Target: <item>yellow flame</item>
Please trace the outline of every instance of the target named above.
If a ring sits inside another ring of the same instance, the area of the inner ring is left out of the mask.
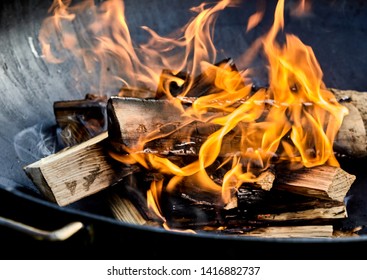
[[[200,73],[201,69],[201,64],[205,62],[214,63],[216,59],[216,52],[212,38],[214,34],[214,25],[219,12],[229,6],[233,6],[238,1],[230,0],[219,1],[215,4],[204,3],[191,9],[198,14],[183,28],[170,36],[162,37],[147,26],[141,27],[151,35],[151,39],[147,43],[136,46],[132,40],[125,15],[125,6],[123,0],[107,0],[97,6],[93,0],[88,0],[71,6],[71,1],[54,0],[49,12],[53,14],[43,22],[39,37],[43,54],[46,60],[53,63],[61,63],[67,60],[77,63],[80,68],[85,69],[86,73],[93,74],[98,81],[99,91],[105,94],[104,90],[112,82],[131,87],[144,87],[156,90],[162,69],[171,69],[178,72],[183,70],[193,75]]]
[[[151,185],[151,187],[147,192],[147,202],[148,206],[158,217],[162,219],[163,222],[166,222],[166,220],[162,214],[159,203],[158,204],[160,194],[162,193],[163,183],[163,181],[153,181]]]
[[[322,82],[322,71],[311,48],[304,45],[295,35],[286,35],[285,45],[281,45],[276,42],[276,37],[278,33],[284,26],[283,18],[284,0],[280,0],[277,5],[274,23],[268,35],[263,40],[264,50],[269,62],[269,75],[270,85],[269,90],[274,100],[280,107],[274,106],[268,114],[275,119],[282,117],[286,117],[284,124],[291,127],[288,132],[295,149],[291,152],[293,155],[298,153],[304,166],[309,167],[326,163],[337,166],[338,164],[333,152],[333,142],[344,117],[348,112],[346,108],[338,103]],[[276,125],[283,125],[279,120]]]
[[[171,176],[165,187],[163,181],[153,182],[147,194],[150,207],[165,221],[159,205],[160,195],[163,190],[170,192],[186,177],[191,176],[199,188],[206,188],[221,195],[224,203],[229,202],[234,190],[246,182],[255,183],[263,171],[275,160],[290,162],[296,166],[310,167],[325,164],[339,166],[333,151],[333,143],[344,117],[348,112],[346,108],[338,103],[322,81],[323,73],[311,48],[305,45],[295,35],[283,34],[285,0],[279,0],[274,13],[274,22],[268,33],[256,40],[249,53],[251,57],[262,49],[268,62],[269,87],[253,92],[252,85],[246,81],[246,75],[252,69],[242,69],[235,71],[229,67],[215,65],[217,54],[213,41],[215,23],[221,11],[237,4],[235,0],[223,0],[212,4],[204,3],[190,10],[197,14],[185,26],[165,38],[147,26],[142,28],[150,34],[150,41],[137,47],[132,41],[125,15],[125,8],[123,0],[106,0],[97,7],[92,0],[71,7],[71,1],[54,0],[50,11],[54,14],[45,20],[39,36],[45,58],[58,64],[68,59],[78,59],[87,72],[96,72],[101,78],[100,86],[109,85],[111,79],[130,87],[142,86],[155,90],[158,86],[163,69],[170,69],[174,75],[182,71],[188,73],[193,78],[204,72],[209,77],[216,89],[214,93],[197,98],[189,109],[181,105],[181,100],[170,93],[168,84],[172,81],[180,86],[187,84],[180,97],[185,97],[193,85],[193,79],[186,80],[175,76],[163,76],[171,80],[159,88],[180,111],[185,120],[179,130],[196,121],[219,128],[205,139],[200,148],[197,160],[181,167],[162,155],[143,153],[145,144],[158,138],[167,137],[158,130],[151,132],[134,147],[126,147],[127,155],[110,154],[116,159],[129,164],[137,164]],[[219,159],[222,163],[220,167],[231,165],[224,175],[222,185],[218,185],[208,173],[208,169]],[[221,154],[224,143],[231,142],[232,137],[240,137],[239,146],[229,154]],[[253,28],[262,21],[263,11],[259,11],[248,19],[247,31]],[[300,0],[298,11],[307,11],[308,7],[306,0]],[[82,22],[78,32],[73,26]],[[82,21],[83,16],[88,15],[88,20]]]
[[[338,103],[322,82],[322,72],[311,48],[303,44],[296,36],[286,35],[284,44],[277,43],[277,35],[284,28],[284,0],[279,0],[275,12],[274,23],[267,35],[262,40],[263,48],[269,62],[269,90],[262,89],[251,95],[249,86],[243,84],[242,79],[229,71],[213,66],[216,86],[221,89],[221,92],[198,98],[190,110],[191,115],[199,115],[213,109],[225,111],[226,115],[209,120],[209,123],[220,125],[219,129],[210,135],[200,148],[198,161],[182,168],[173,168],[167,159],[155,158],[156,164],[160,164],[159,170],[163,170],[162,164],[178,176],[191,176],[197,172],[206,173],[206,168],[214,163],[219,157],[224,137],[230,132],[243,125],[240,157],[230,170],[226,174],[223,179],[222,192],[224,202],[229,202],[231,190],[239,187],[245,182],[256,182],[257,176],[252,167],[263,169],[267,168],[274,155],[279,155],[279,159],[299,163],[304,166],[309,167],[325,164],[339,165],[333,153],[333,142],[344,117],[348,112],[346,108]],[[239,106],[233,106],[240,99],[244,100]],[[266,102],[271,102],[271,106],[265,106]]]

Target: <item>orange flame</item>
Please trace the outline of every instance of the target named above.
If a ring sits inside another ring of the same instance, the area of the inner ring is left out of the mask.
[[[162,192],[163,185],[163,181],[158,181],[160,182],[153,181],[151,186],[150,190],[147,191],[147,202],[148,206],[158,217],[162,219],[163,222],[166,222],[166,219],[162,216],[160,206],[158,202],[159,201],[159,197]]]
[[[105,89],[119,82],[123,86],[156,89],[162,69],[172,69],[176,71],[184,70],[194,75],[201,72],[201,63],[206,62],[213,63],[216,59],[216,51],[212,39],[214,31],[213,27],[219,12],[229,6],[235,5],[233,0],[223,0],[214,5],[203,3],[197,7],[193,7],[192,11],[198,14],[193,20],[171,37],[162,37],[146,26],[141,27],[152,36],[148,43],[136,46],[132,40],[125,16],[125,8],[123,0],[108,0],[96,6],[93,0],[87,0],[71,7],[71,0],[54,0],[50,10],[53,14],[44,21],[39,36],[43,54],[46,60],[53,63],[61,63],[67,60],[74,62],[87,73],[93,76],[92,81],[98,79],[97,86],[94,90],[106,94]],[[166,94],[171,94],[166,90]]]
[[[258,11],[249,18],[247,27],[246,31],[249,31],[257,26],[261,21],[264,15],[264,11]]]
[[[151,165],[162,164],[176,176],[190,176],[201,173],[197,180],[205,180],[210,177],[206,172],[206,168],[213,164],[220,154],[223,138],[237,127],[242,126],[242,138],[239,158],[233,156],[233,166],[223,178],[222,197],[226,204],[229,200],[231,191],[246,182],[256,182],[258,169],[266,169],[277,154],[280,160],[295,162],[307,167],[325,164],[337,166],[338,164],[333,152],[333,142],[344,117],[348,112],[346,108],[338,103],[322,82],[322,72],[311,48],[306,46],[296,37],[288,34],[283,45],[277,42],[277,36],[284,26],[283,14],[284,10],[284,1],[280,0],[275,11],[274,24],[268,33],[262,40],[263,48],[269,62],[269,79],[270,85],[267,90],[262,89],[251,95],[249,85],[242,86],[242,77],[218,67],[215,73],[215,84],[222,92],[198,98],[187,113],[193,116],[202,114],[211,109],[222,110],[226,112],[225,116],[214,118],[208,122],[221,126],[201,145],[198,161],[182,168],[175,166],[167,159],[161,159],[156,156],[150,156]],[[232,105],[240,99],[247,100],[237,107]],[[264,105],[271,102],[270,108]],[[171,189],[175,184],[171,182]],[[158,169],[163,170],[162,165]]]
[[[141,86],[153,89],[157,87],[162,69],[171,69],[176,72],[185,71],[194,77],[203,72],[209,73],[217,89],[215,93],[197,98],[189,109],[180,108],[182,115],[192,121],[199,121],[220,127],[201,145],[197,160],[185,166],[179,166],[160,155],[141,153],[145,143],[165,135],[151,135],[137,146],[127,148],[128,155],[113,155],[116,159],[129,164],[138,163],[146,168],[151,168],[170,175],[170,180],[165,187],[168,192],[173,191],[182,178],[190,176],[196,181],[198,187],[207,188],[222,197],[224,203],[228,203],[233,191],[246,182],[255,183],[259,178],[260,173],[276,160],[291,162],[301,166],[310,167],[325,164],[339,166],[333,152],[333,143],[344,117],[348,113],[347,109],[338,103],[322,81],[323,73],[311,48],[303,44],[297,36],[286,34],[283,43],[278,42],[284,28],[284,0],[279,0],[274,15],[274,22],[268,33],[256,41],[254,50],[263,50],[268,61],[269,75],[269,87],[252,92],[251,84],[245,83],[246,71],[232,71],[228,68],[214,65],[217,56],[213,40],[215,23],[220,11],[237,3],[230,0],[219,1],[215,4],[204,3],[191,9],[198,14],[186,25],[176,33],[166,37],[161,36],[148,27],[143,27],[152,37],[145,45],[135,46],[131,38],[124,13],[124,3],[120,0],[107,0],[97,7],[90,0],[71,8],[70,1],[55,0],[50,10],[55,14],[45,21],[40,33],[40,39],[44,56],[51,62],[60,63],[66,59],[81,59],[81,64],[89,73],[95,72],[100,74],[101,80],[100,89],[109,84],[111,79],[129,87]],[[206,170],[219,158],[223,164],[232,163],[223,178],[221,186],[214,181]],[[156,213],[165,220],[159,207],[159,195],[162,191],[164,182],[153,182],[148,194],[149,204]],[[240,147],[230,155],[222,156],[223,141],[232,131],[241,136]],[[249,18],[247,30],[255,27],[262,19],[264,12],[260,11]],[[88,20],[83,22],[78,35],[72,27],[85,13],[89,15]],[[171,102],[180,107],[180,99],[172,96],[168,87],[163,85],[163,90]],[[184,97],[193,85],[191,80],[179,97]],[[299,10],[307,11],[307,1],[302,0],[299,5]],[[185,81],[175,76],[171,79],[181,86]],[[206,114],[213,111],[218,113],[209,118]]]
[[[296,7],[291,11],[291,14],[295,16],[302,16],[306,15],[310,12],[311,8],[311,5],[308,0],[300,0],[300,1]]]

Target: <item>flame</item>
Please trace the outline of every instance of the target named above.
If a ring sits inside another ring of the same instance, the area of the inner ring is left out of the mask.
[[[141,27],[150,34],[151,38],[147,43],[137,46],[132,40],[125,15],[125,8],[123,0],[107,0],[97,6],[93,0],[88,0],[71,6],[71,0],[54,0],[49,12],[53,14],[44,20],[40,32],[39,38],[44,58],[50,63],[59,63],[70,61],[77,64],[77,68],[84,69],[84,73],[91,75],[91,83],[95,80],[96,87],[92,90],[106,95],[106,89],[120,83],[120,86],[147,88],[156,90],[162,69],[172,69],[178,72],[184,70],[194,75],[202,71],[201,63],[205,62],[214,63],[216,59],[216,51],[212,39],[214,31],[213,27],[219,12],[229,6],[236,5],[234,0],[224,0],[214,4],[204,3],[190,10],[198,14],[183,28],[170,36],[162,37],[146,26]],[[169,90],[164,92],[169,95]]]
[[[262,40],[263,49],[269,63],[269,88],[259,90],[252,95],[250,85],[243,85],[243,80],[238,72],[233,72],[212,65],[208,67],[214,68],[215,84],[221,92],[198,98],[186,113],[192,116],[202,115],[209,110],[223,110],[227,115],[210,119],[209,123],[220,125],[219,129],[210,135],[200,148],[198,161],[182,168],[177,167],[173,168],[168,159],[161,159],[157,156],[150,156],[150,162],[153,166],[157,164],[162,164],[176,176],[191,176],[196,173],[200,173],[199,180],[210,177],[206,172],[206,168],[212,165],[219,157],[224,137],[238,127],[242,127],[241,147],[238,155],[232,156],[233,166],[224,176],[222,187],[222,197],[225,203],[229,202],[232,190],[239,187],[245,182],[256,182],[259,174],[258,170],[265,170],[274,158],[281,160],[298,163],[302,166],[309,167],[325,164],[339,166],[333,152],[333,142],[344,117],[348,112],[346,108],[338,103],[322,82],[322,71],[311,48],[305,45],[294,35],[285,34],[285,42],[281,44],[277,42],[277,37],[284,27],[284,0],[279,0],[275,12],[274,23],[270,30]],[[240,99],[245,101],[237,107],[233,105]],[[218,187],[213,181],[214,189]],[[171,182],[171,190],[175,184]],[[159,170],[165,169],[160,166]]]
[[[158,202],[160,200],[159,197],[162,192],[163,185],[163,181],[153,181],[151,187],[147,192],[147,204],[150,209],[164,222],[166,222],[166,219],[162,216],[160,206]]]
[[[278,120],[278,125],[285,127],[290,126],[288,133],[294,145],[293,151],[288,153],[290,147],[286,144],[284,156],[289,158],[293,155],[299,155],[304,166],[310,167],[327,163],[331,165],[339,166],[333,152],[333,142],[344,117],[348,113],[347,109],[336,101],[331,92],[327,90],[322,80],[322,71],[311,48],[304,45],[296,36],[287,34],[285,44],[281,45],[276,43],[276,36],[284,25],[282,14],[284,9],[284,0],[278,2],[274,23],[269,33],[264,39],[264,50],[269,62],[269,77],[270,83],[269,92],[272,98],[278,106],[273,106],[267,117],[275,121],[280,117],[285,118],[283,123]]]
[[[257,12],[251,16],[250,17],[248,21],[247,29],[246,30],[247,32],[254,28],[260,23],[263,18],[264,14],[264,11],[259,11]]]
[[[291,10],[291,15],[301,17],[299,16],[303,16],[309,14],[311,10],[311,3],[307,0],[300,0],[297,6]]]
[[[310,167],[325,164],[339,166],[333,152],[333,143],[344,117],[348,112],[346,108],[338,103],[332,93],[328,91],[322,80],[323,74],[311,47],[304,45],[298,37],[283,32],[285,0],[279,0],[274,13],[274,22],[268,33],[254,42],[254,46],[249,50],[251,54],[262,50],[268,62],[269,87],[260,89],[254,92],[251,83],[247,83],[247,75],[252,69],[242,69],[235,71],[226,65],[216,65],[217,53],[213,41],[215,23],[221,11],[237,5],[237,1],[223,0],[213,4],[204,3],[190,10],[197,15],[176,32],[164,37],[147,26],[142,27],[150,36],[149,42],[137,46],[132,40],[126,19],[124,3],[120,0],[107,0],[97,7],[92,0],[71,7],[71,1],[55,0],[50,10],[53,14],[43,24],[39,37],[45,59],[59,64],[68,59],[78,60],[83,69],[100,77],[97,87],[102,93],[111,80],[127,87],[144,87],[154,90],[158,88],[163,68],[173,72],[163,76],[167,81],[159,86],[166,98],[178,107],[189,123],[197,121],[218,127],[216,131],[209,135],[200,148],[198,159],[184,166],[180,166],[161,155],[143,153],[145,143],[166,136],[153,132],[135,147],[126,147],[127,155],[111,154],[115,159],[128,164],[137,163],[148,169],[153,169],[168,175],[168,182],[154,182],[147,194],[149,205],[155,213],[165,220],[159,204],[162,191],[173,192],[184,177],[191,177],[199,187],[209,190],[222,199],[225,204],[229,202],[234,191],[244,183],[255,183],[272,162],[283,161],[299,166]],[[197,97],[189,109],[182,107],[181,101],[194,85],[193,79],[186,80],[177,74],[181,72],[189,73],[192,78],[203,72],[216,89],[212,94]],[[222,166],[230,166],[222,179],[222,183],[215,182],[207,170],[219,159]],[[241,138],[238,150],[225,156],[221,154],[224,144],[232,133]],[[262,19],[264,12],[259,10],[248,19],[247,31],[253,29]],[[186,86],[177,99],[170,91],[170,82]],[[309,6],[305,0],[300,0],[297,11],[307,11]],[[82,26],[78,31],[71,27],[76,24]],[[207,112],[217,112],[209,117]],[[81,21],[87,15],[87,20]]]

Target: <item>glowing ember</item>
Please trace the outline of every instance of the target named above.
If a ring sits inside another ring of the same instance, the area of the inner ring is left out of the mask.
[[[143,153],[144,145],[153,138],[142,139],[137,146],[127,148],[128,155],[114,157],[127,164],[137,162],[143,166],[168,175],[169,182],[154,182],[148,192],[149,206],[164,219],[159,206],[160,194],[164,188],[170,193],[184,178],[189,177],[200,187],[210,190],[222,198],[224,204],[230,203],[231,194],[244,183],[257,181],[262,172],[275,162],[284,162],[291,163],[293,167],[311,167],[325,164],[339,166],[333,151],[333,143],[344,117],[348,113],[347,109],[338,103],[331,92],[327,90],[322,80],[322,72],[312,49],[304,44],[294,35],[284,34],[284,43],[280,43],[283,29],[284,0],[279,0],[274,17],[274,22],[269,32],[255,43],[252,50],[263,51],[268,61],[269,86],[255,91],[247,80],[250,69],[240,69],[236,71],[222,65],[216,65],[216,51],[213,41],[214,28],[216,19],[222,10],[235,6],[236,1],[224,0],[214,4],[204,3],[190,10],[198,14],[172,37],[162,37],[147,27],[143,27],[152,36],[148,43],[136,47],[132,41],[124,14],[124,2],[117,0],[104,1],[98,8],[91,0],[75,6],[70,6],[71,2],[58,0],[51,7],[54,16],[46,20],[40,34],[44,55],[49,61],[60,63],[68,58],[80,59],[87,72],[100,72],[101,81],[97,84],[102,88],[112,81],[128,87],[143,87],[155,90],[158,86],[162,69],[172,69],[174,73],[165,77],[167,81],[161,87],[164,97],[180,110],[188,123],[198,121],[219,126],[217,130],[208,137],[201,147],[196,160],[184,166],[179,166],[162,155]],[[175,73],[188,72],[192,78],[204,73],[217,89],[214,93],[198,97],[188,109],[182,105],[181,101],[190,91],[194,85],[193,80],[185,80]],[[222,184],[216,183],[207,171],[218,160],[231,166],[222,179]],[[225,156],[221,155],[223,140],[231,133],[241,137],[239,149]],[[79,35],[71,27],[71,23],[86,14],[90,17]],[[247,31],[253,28],[262,20],[263,11],[259,11],[248,19]],[[184,90],[176,97],[170,90],[171,81],[180,86],[185,85]],[[94,39],[92,45],[84,46],[76,39],[90,36]],[[296,13],[309,10],[305,0],[301,0]],[[115,67],[116,76],[111,76],[107,69],[106,65]],[[162,134],[153,136],[157,138],[166,136]]]

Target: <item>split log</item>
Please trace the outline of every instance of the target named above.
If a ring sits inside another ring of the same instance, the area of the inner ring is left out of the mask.
[[[229,230],[234,230],[248,226],[252,227],[267,226],[289,226],[311,224],[332,224],[348,217],[346,207],[344,202],[326,199],[320,199],[272,189],[268,191],[251,186],[242,185],[238,190],[237,195],[237,207],[226,210],[218,200],[197,200],[187,195],[184,187],[169,195],[169,198],[164,201],[162,208],[163,215],[167,218],[167,222],[171,227],[182,228],[202,229],[208,227],[215,227],[222,226]]]
[[[182,108],[167,100],[144,99],[112,97],[108,101],[107,108],[109,119],[108,127],[109,139],[113,147],[119,152],[124,152],[128,148],[133,148],[138,146],[140,140],[145,140],[145,145],[139,148],[138,152],[154,153],[164,155],[198,155],[201,146],[209,136],[220,128],[221,126],[194,119],[184,115]],[[220,155],[224,156],[235,153],[240,150],[241,140],[241,132],[239,128],[235,128],[223,138]],[[224,113],[212,112],[207,114],[204,118],[222,117]]]
[[[87,94],[84,100],[55,101],[53,106],[55,118],[59,129],[58,136],[63,147],[72,146],[79,144],[107,130],[107,115],[106,111],[107,101],[107,96],[99,96],[91,94]]]
[[[136,208],[134,204],[128,199],[117,195],[113,195],[110,199],[110,203],[112,211],[116,219],[130,224],[134,224],[143,225],[147,223],[147,221],[142,215]]]
[[[242,212],[244,215],[251,216],[260,214],[259,218],[264,217],[265,219],[267,214],[277,214],[287,212],[300,212],[307,210],[315,210],[316,213],[318,210],[336,207],[335,210],[341,206],[344,206],[344,201],[338,201],[334,200],[317,198],[309,196],[306,196],[292,192],[280,190],[274,187],[269,191],[265,191],[261,189],[244,185],[239,188],[237,193],[238,203],[238,211]],[[347,213],[343,213],[344,217]]]
[[[346,207],[344,201],[340,201],[328,199],[323,199],[297,194],[291,192],[278,190],[275,186],[269,191],[247,187],[240,187],[238,191],[238,207],[239,217],[255,221],[258,223],[266,223],[277,224],[293,222],[297,221],[303,223],[306,221],[310,222],[323,223],[348,218]],[[236,217],[232,223],[236,224],[238,217]]]
[[[109,133],[105,132],[80,144],[66,148],[56,153],[42,159],[25,167],[24,171],[48,200],[55,202],[60,206],[64,206],[100,191],[122,180],[126,176],[138,170],[139,166],[127,166],[113,160],[108,154],[108,142],[106,141]]]
[[[219,126],[202,121],[190,119],[189,117],[183,115],[183,110],[168,100],[162,100],[129,98],[111,97],[108,102],[107,109],[109,118],[108,129],[111,142],[118,151],[122,151],[127,147],[136,147],[140,139],[148,140],[143,148],[146,152],[157,153],[164,155],[170,154],[197,155],[200,148],[210,134],[218,130]],[[363,114],[362,104],[357,107],[351,103],[342,103],[349,109],[349,113],[345,118],[334,142],[334,149],[340,154],[352,157],[362,157],[367,156],[367,137],[364,122],[367,123],[367,114]],[[233,153],[240,149],[241,137],[241,132],[236,128],[224,137],[220,156],[223,156]],[[208,112],[205,116],[206,119],[221,115],[223,113],[213,112]],[[182,108],[187,108],[188,104],[184,104]]]
[[[137,186],[134,177],[136,173],[120,183],[116,184],[114,188],[109,188],[109,203],[113,214],[116,219],[127,223],[134,224],[157,226],[162,227],[163,221],[153,210],[148,207],[147,198],[141,187]]]
[[[324,165],[310,168],[304,168],[293,170],[279,168],[276,172],[277,175],[273,188],[287,191],[307,196],[317,197],[317,198],[334,200],[339,201],[343,201],[346,195],[356,178],[356,176],[349,173],[338,167]]]
[[[109,128],[110,137],[108,139],[109,144],[114,141],[122,146],[128,146],[135,145],[140,137],[146,137],[149,135],[154,139],[154,132],[159,133],[166,133],[168,138],[162,139],[155,143],[153,140],[153,146],[146,146],[148,152],[154,152],[154,149],[160,149],[161,154],[186,155],[196,155],[202,143],[210,133],[214,132],[218,127],[189,120],[181,115],[182,111],[171,103],[164,100],[157,100],[149,99],[112,97],[109,101],[109,116],[111,122]],[[239,146],[239,141],[232,135],[228,139],[224,139],[223,152],[224,154],[231,151],[237,151]],[[32,166],[26,167],[27,171],[34,167],[40,169],[36,163]],[[186,125],[186,130],[182,130],[181,134],[176,132]],[[78,199],[75,195],[70,201],[63,203],[69,203]],[[345,146],[349,145],[351,141],[345,141]],[[44,193],[47,193],[47,188],[42,187]],[[107,187],[103,185],[100,189]],[[191,133],[191,138],[187,137]],[[32,177],[42,177],[34,175]],[[84,196],[80,195],[79,199]],[[186,133],[188,129],[190,133]],[[345,133],[351,132],[349,130]],[[54,195],[47,195],[51,197]]]

